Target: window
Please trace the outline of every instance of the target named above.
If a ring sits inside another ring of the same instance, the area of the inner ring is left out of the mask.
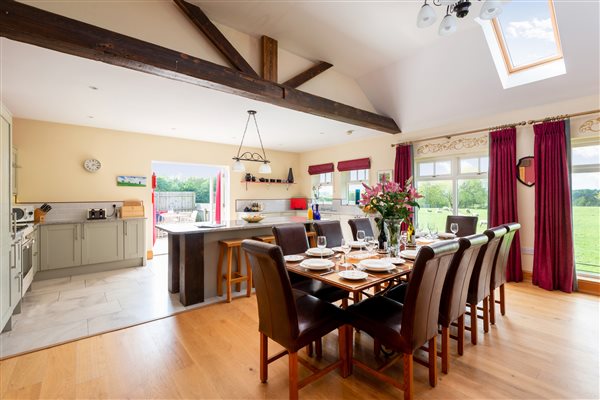
[[[561,59],[563,57],[555,14],[553,0],[547,1],[521,2],[513,2],[503,6],[503,12],[492,21],[494,32],[502,53],[505,64],[509,74]]]
[[[420,208],[417,212],[417,224],[420,229],[436,229],[440,231],[445,231],[445,223],[447,215],[469,215],[478,217],[478,226],[477,231],[481,232],[487,228],[488,183],[487,176],[489,160],[487,156],[479,155],[422,161],[417,163],[416,185],[418,190],[424,197],[419,200]]]
[[[572,150],[572,195],[574,242],[576,270],[579,275],[588,275],[596,277],[600,274],[600,252],[597,247],[600,242],[600,144],[594,143],[574,144]]]
[[[348,201],[348,204],[357,204],[358,200],[360,200],[360,196],[365,190],[363,183],[369,183],[369,169],[362,169],[360,170],[355,170],[344,172],[342,178],[343,180],[347,180],[345,184],[347,188],[346,197]]]
[[[315,175],[312,175],[312,179],[313,197],[317,200],[322,203],[331,203],[333,198],[333,173],[329,172]]]

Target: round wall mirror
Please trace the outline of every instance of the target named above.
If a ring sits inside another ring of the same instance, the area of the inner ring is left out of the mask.
[[[534,157],[532,156],[528,156],[520,159],[517,164],[517,179],[526,186],[531,187],[535,184],[535,180]]]

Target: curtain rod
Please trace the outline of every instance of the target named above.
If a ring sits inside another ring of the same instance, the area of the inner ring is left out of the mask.
[[[542,119],[525,121],[521,121],[516,123],[512,123],[490,127],[466,131],[449,134],[445,134],[432,137],[428,137],[421,140],[430,140],[442,138],[446,138],[448,139],[455,136],[459,136],[486,131],[492,131],[500,129],[519,126],[523,126],[529,124],[533,124],[539,122],[544,122],[565,119],[572,117],[586,115],[590,114],[599,113],[600,109],[598,110],[594,110],[570,114],[559,115]],[[412,141],[407,141],[394,144],[391,144],[391,147],[396,147],[398,146],[412,143]]]

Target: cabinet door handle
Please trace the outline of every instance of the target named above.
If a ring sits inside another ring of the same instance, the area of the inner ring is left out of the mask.
[[[85,239],[85,226],[82,226],[82,239]]]
[[[127,227],[128,225],[126,221],[124,224],[124,234],[126,235],[128,234],[127,229]]]
[[[78,225],[75,225],[74,234],[74,240],[77,241],[78,239]]]
[[[11,245],[11,256],[12,254],[11,264],[10,268],[13,269],[17,268],[16,267],[16,247],[13,243],[13,245]]]

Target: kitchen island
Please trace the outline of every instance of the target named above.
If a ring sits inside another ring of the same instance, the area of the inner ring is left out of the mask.
[[[241,220],[231,221],[224,221],[221,225],[206,223],[168,224],[157,226],[157,228],[168,233],[168,290],[172,293],[179,293],[180,302],[186,306],[202,302],[206,298],[215,297],[217,293],[217,266],[219,250],[218,244],[219,240],[234,239],[249,239],[255,236],[266,235],[271,235],[273,226],[291,223],[298,223],[309,224],[313,222],[305,217],[290,216],[268,218],[256,223],[249,223]]]

